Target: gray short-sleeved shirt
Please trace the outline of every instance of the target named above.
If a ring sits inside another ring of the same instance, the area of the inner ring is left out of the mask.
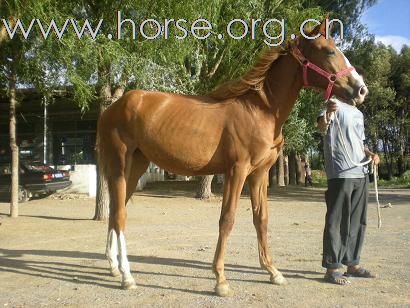
[[[368,172],[367,165],[358,167],[352,164],[346,153],[348,151],[353,161],[357,163],[363,162],[367,160],[364,150],[364,141],[365,137],[364,130],[364,120],[362,112],[355,107],[339,101],[336,102],[338,107],[336,114],[339,120],[340,127],[346,144],[346,151],[342,143],[341,135],[336,120],[333,116],[325,136],[324,137],[324,148],[325,168],[328,179],[339,178],[363,178]],[[323,111],[321,115],[322,116],[326,113]]]

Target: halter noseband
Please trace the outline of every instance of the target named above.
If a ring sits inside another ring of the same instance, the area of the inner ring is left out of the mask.
[[[355,69],[353,66],[347,68],[336,73],[337,74],[330,73],[324,70],[308,60],[301,52],[298,47],[294,46],[292,53],[296,59],[300,62],[303,67],[303,78],[304,86],[307,87],[309,86],[308,79],[308,68],[312,69],[320,75],[326,78],[329,82],[327,87],[325,96],[325,100],[328,101],[331,96],[332,91],[335,81],[339,78],[348,74]]]

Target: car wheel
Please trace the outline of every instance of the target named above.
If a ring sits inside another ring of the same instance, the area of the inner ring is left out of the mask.
[[[18,202],[21,203],[28,201],[30,199],[30,195],[28,191],[24,187],[20,186],[19,185],[19,189]]]

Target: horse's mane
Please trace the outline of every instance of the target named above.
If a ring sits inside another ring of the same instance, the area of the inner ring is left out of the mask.
[[[267,74],[271,66],[283,53],[283,48],[279,47],[273,47],[261,53],[254,65],[242,76],[238,79],[226,82],[221,85],[207,95],[212,98],[220,100],[232,98],[237,97],[244,94],[252,89],[260,92],[262,91],[264,82],[267,76]]]

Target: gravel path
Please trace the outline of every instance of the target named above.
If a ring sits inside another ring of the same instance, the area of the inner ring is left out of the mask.
[[[392,208],[382,209],[383,228],[378,230],[374,198],[371,197],[367,237],[362,258],[363,264],[380,276],[375,280],[354,279],[351,286],[343,287],[324,283],[321,265],[321,249],[324,214],[323,189],[297,188],[276,189],[269,195],[269,240],[275,264],[290,282],[289,286],[274,286],[269,283],[269,275],[260,269],[258,264],[256,236],[252,223],[249,197],[242,195],[235,225],[229,240],[226,258],[226,275],[235,294],[230,298],[219,298],[213,295],[214,278],[210,269],[217,238],[220,201],[203,202],[193,199],[194,184],[170,182],[151,185],[143,192],[135,194],[129,207],[126,234],[129,258],[138,289],[129,291],[121,290],[119,279],[110,276],[104,254],[106,237],[106,224],[89,220],[93,213],[94,200],[76,196],[58,196],[35,200],[20,205],[20,218],[8,219],[8,203],[0,203],[0,306],[7,307],[25,306],[138,307],[154,306],[179,307],[318,307],[387,306],[410,307],[410,190],[381,190],[381,204],[392,203]]]

